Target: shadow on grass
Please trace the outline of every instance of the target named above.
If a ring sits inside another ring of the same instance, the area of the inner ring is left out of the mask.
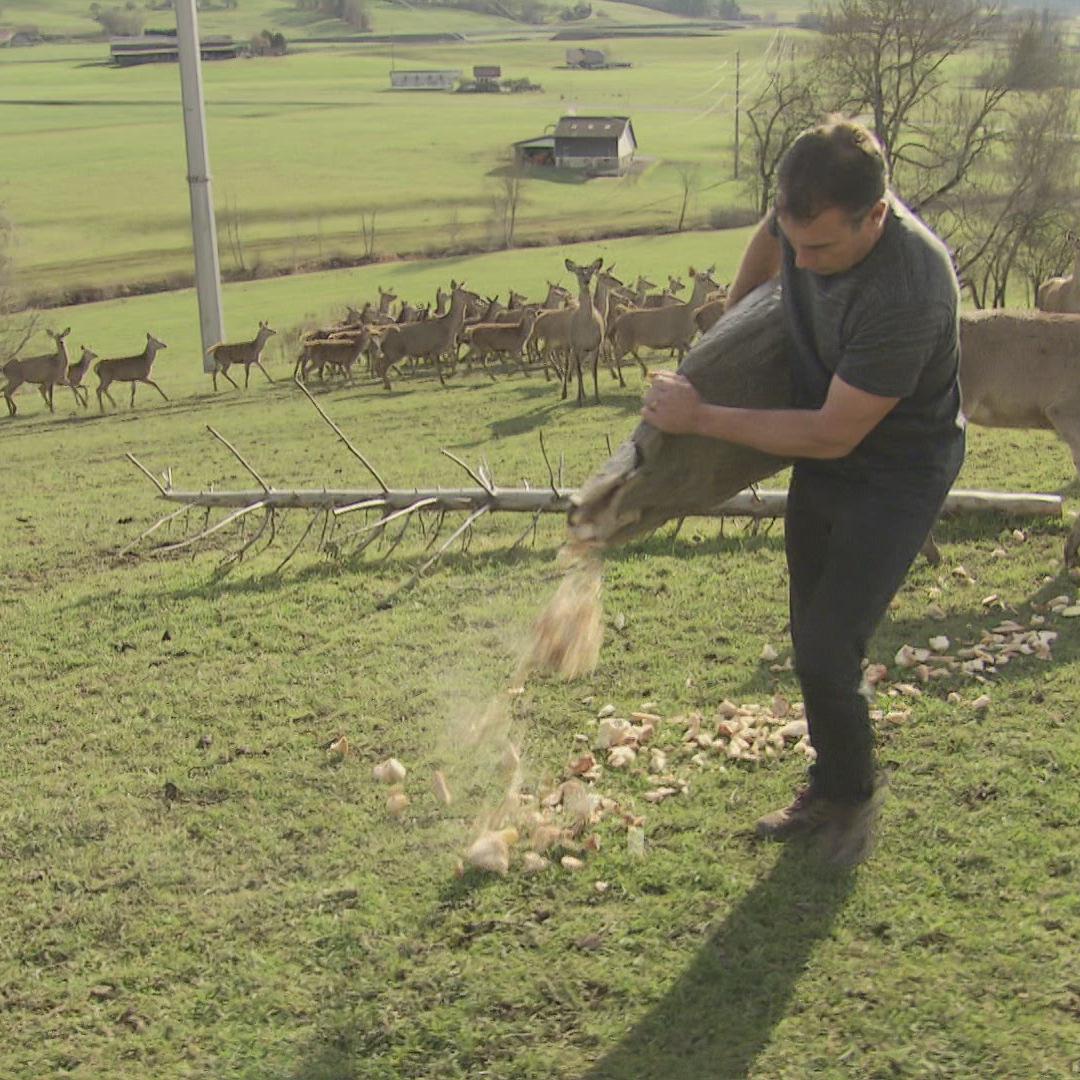
[[[853,887],[855,875],[825,866],[816,851],[792,845],[783,850],[767,874],[745,894],[666,994],[634,1026],[627,1035],[582,1075],[589,1080],[723,1080],[745,1076],[761,1051],[769,1044],[775,1027],[790,1011],[796,988],[820,941],[827,938]],[[305,1059],[294,1065],[292,1080],[350,1080],[358,1076],[393,1075],[370,1059],[371,1050],[389,1050],[398,1032],[366,1030],[352,1014],[329,1017]],[[471,883],[468,876],[445,887],[439,903],[456,907],[486,882]],[[409,1076],[435,1076],[438,1072],[437,1049],[431,1048],[428,1061],[412,1060]]]
[[[666,995],[630,1032],[583,1076],[589,1080],[668,1080],[698,1078],[725,1080],[746,1076],[760,1052],[769,1044],[774,1027],[787,1015],[799,980],[809,965],[815,948],[829,934],[854,885],[855,875],[825,865],[816,851],[796,844],[785,847],[770,872],[744,896]]]

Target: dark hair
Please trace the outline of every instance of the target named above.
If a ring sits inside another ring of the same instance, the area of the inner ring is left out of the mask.
[[[830,116],[826,121],[801,133],[781,160],[778,172],[777,212],[806,223],[825,210],[835,208],[847,211],[856,225],[883,195],[888,187],[888,168],[879,142],[870,130],[856,121]]]

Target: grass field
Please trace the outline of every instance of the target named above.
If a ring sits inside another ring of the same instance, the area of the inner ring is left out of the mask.
[[[211,4],[198,13],[200,29],[205,33],[226,33],[244,39],[266,28],[283,31],[290,38],[352,34],[352,30],[341,20],[320,18],[317,13],[300,11],[282,0],[242,0],[234,10]],[[450,31],[467,34],[476,32],[519,34],[532,29],[504,18],[469,11],[438,7],[424,8],[381,0],[369,0],[368,6],[375,34],[428,33]],[[89,16],[89,5],[80,0],[10,0],[2,10],[3,26],[37,26],[43,33],[58,35],[86,35],[97,31],[97,25]],[[627,23],[690,23],[687,19],[619,0],[594,0],[592,18],[574,23],[575,28]],[[749,0],[740,6],[746,14],[768,21],[790,19],[806,8],[791,0]],[[153,27],[170,25],[170,12],[148,12],[146,26]],[[549,25],[548,30],[558,30],[562,23]]]
[[[749,88],[773,33],[759,30],[705,39],[618,40],[611,45],[631,69],[579,73],[561,68],[566,43],[533,41],[395,50],[398,67],[469,67],[472,63],[499,62],[508,76],[527,75],[544,85],[544,93],[510,96],[392,93],[387,89],[390,52],[377,48],[308,48],[279,59],[204,66],[210,148],[223,267],[292,266],[362,254],[361,214],[376,215],[375,253],[424,252],[491,243],[499,166],[512,140],[538,135],[566,111],[629,114],[640,144],[644,172],[621,179],[568,184],[534,179],[525,183],[516,228],[518,242],[554,242],[599,232],[675,226],[681,202],[680,177],[665,161],[701,162],[700,188],[691,202],[689,219],[701,223],[713,208],[745,202],[731,175],[731,111],[722,105],[733,89],[734,51],[742,49],[744,88]],[[167,64],[117,71],[101,64],[104,45],[92,43],[13,51],[1,61],[13,102],[0,112],[8,173],[2,201],[18,232],[17,262],[19,286],[35,296],[168,280],[191,274],[189,212],[177,69]]]
[[[102,352],[136,349],[147,328],[170,343],[154,372],[171,402],[142,389],[135,411],[82,415],[60,394],[55,419],[30,392],[19,394],[20,418],[0,424],[6,513],[0,516],[4,754],[0,770],[0,1075],[13,1077],[474,1078],[1011,1078],[1067,1078],[1080,1060],[1078,829],[1080,638],[1073,619],[1045,616],[1058,635],[1050,662],[1019,656],[987,681],[933,681],[902,723],[880,725],[880,757],[895,771],[878,854],[855,874],[826,873],[810,852],[750,844],[747,824],[789,796],[802,771],[794,758],[756,767],[690,762],[674,724],[658,735],[690,792],[649,807],[643,774],[604,772],[599,788],[645,816],[646,858],[629,855],[625,830],[609,817],[582,872],[455,878],[477,796],[446,811],[427,791],[430,768],[465,769],[459,726],[507,684],[530,623],[556,584],[561,522],[541,521],[535,545],[510,551],[524,521],[497,517],[388,612],[376,608],[418,565],[424,538],[333,560],[306,546],[280,576],[271,574],[307,522],[286,519],[274,546],[218,581],[213,569],[238,536],[192,555],[119,559],[114,554],[162,512],[150,485],[122,456],[130,451],[155,472],[171,466],[177,486],[251,486],[241,467],[204,429],[212,424],[276,486],[370,486],[371,481],[287,380],[212,397],[199,365],[191,294],[145,297],[51,313]],[[763,645],[786,646],[781,526],[757,534],[698,520],[613,553],[605,562],[605,645],[595,674],[570,683],[533,679],[514,708],[530,782],[557,777],[608,701],[623,714],[649,700],[663,716],[799,694],[792,677],[759,661]],[[597,408],[562,404],[538,376],[405,381],[390,395],[370,384],[319,393],[323,405],[394,486],[469,483],[438,448],[490,466],[500,483],[547,482],[537,432],[576,485],[633,426],[640,398],[636,371]],[[915,567],[870,654],[891,667],[898,646],[942,634],[965,644],[1006,616],[1029,626],[1035,605],[1078,588],[1059,568],[1065,524],[1053,520],[963,519],[942,525],[943,565]],[[230,326],[321,317],[383,283],[418,296],[453,274],[482,289],[539,288],[560,269],[551,252],[514,252],[492,258],[373,268],[228,287]],[[1075,510],[1077,489],[1067,450],[1049,434],[972,431],[963,486],[1065,492]],[[621,272],[704,260],[719,238],[694,234],[605,246]],[[389,820],[370,766],[390,753],[407,763],[412,805],[402,821]],[[333,761],[325,747],[344,733],[353,753]],[[738,254],[734,236],[716,258],[721,276]],[[982,692],[993,700],[985,714],[969,705]]]

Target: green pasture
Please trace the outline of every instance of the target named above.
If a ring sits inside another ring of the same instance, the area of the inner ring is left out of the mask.
[[[758,78],[774,32],[757,30],[699,39],[618,40],[611,45],[633,67],[592,73],[561,69],[566,43],[529,41],[395,49],[397,67],[459,67],[498,62],[507,76],[527,76],[544,85],[544,93],[512,96],[396,93],[389,90],[390,53],[381,48],[309,48],[279,59],[206,64],[203,69],[222,268],[288,268],[363,254],[362,216],[375,214],[375,254],[423,253],[497,244],[501,235],[494,204],[503,189],[499,167],[512,141],[539,135],[567,111],[630,114],[639,141],[643,168],[622,180],[525,180],[518,213],[517,243],[551,243],[599,233],[674,227],[682,201],[681,181],[672,160],[700,163],[688,220],[702,224],[714,208],[746,204],[734,181],[731,139],[735,49],[741,49],[745,90]],[[3,202],[18,231],[18,283],[27,293],[48,298],[77,290],[175,280],[191,273],[191,240],[177,68],[166,64],[117,71],[101,63],[104,45],[88,43],[9,52],[0,62],[13,103],[0,108],[6,166]]]
[[[236,8],[229,10],[219,5],[207,5],[198,14],[200,31],[207,34],[230,34],[241,40],[266,29],[282,31],[290,40],[333,35],[347,36],[356,33],[341,20],[321,18],[317,13],[300,11],[281,0],[241,0]],[[386,0],[368,0],[374,34],[401,34],[447,32],[524,34],[536,29],[505,18],[459,9],[436,7],[419,8]],[[88,35],[99,31],[98,25],[89,16],[89,5],[82,0],[10,0],[2,9],[3,26],[34,26],[49,35]],[[592,28],[610,24],[692,24],[696,21],[620,0],[595,0],[592,17],[569,24],[574,28]],[[791,0],[751,0],[741,5],[743,12],[766,21],[792,18],[804,9]],[[173,26],[171,11],[147,11],[147,28]],[[565,28],[561,21],[541,28],[549,34]]]
[[[336,557],[315,551],[319,527],[280,575],[273,572],[309,523],[296,513],[279,522],[276,540],[221,578],[215,567],[242,539],[230,528],[206,547],[155,556],[155,535],[128,559],[116,553],[167,509],[124,452],[183,487],[251,487],[255,482],[205,428],[211,424],[275,487],[374,485],[287,377],[290,357],[271,351],[272,386],[256,371],[250,391],[213,394],[199,364],[194,299],[184,292],[48,312],[102,353],[136,352],[147,329],[169,342],[154,371],[170,402],[142,387],[133,410],[82,413],[62,390],[52,417],[32,391],[19,392],[20,417],[0,422],[5,511],[0,517],[0,648],[5,670],[0,791],[0,1076],[315,1080],[557,1077],[626,1080],[1068,1077],[1080,1058],[1079,944],[1080,636],[1074,619],[1045,614],[1058,636],[1050,663],[1019,656],[986,681],[934,680],[915,698],[878,697],[875,706],[911,708],[906,722],[880,725],[880,758],[894,773],[878,854],[852,875],[826,871],[811,850],[753,845],[745,831],[757,815],[787,799],[803,777],[793,757],[758,766],[691,763],[673,723],[657,735],[690,791],[651,807],[643,772],[604,772],[599,789],[645,819],[646,858],[632,859],[618,818],[604,819],[584,870],[492,879],[452,872],[483,798],[486,762],[461,748],[460,727],[507,685],[531,622],[556,586],[562,522],[543,519],[534,541],[512,550],[527,521],[491,515],[419,585],[379,611],[421,561],[430,532],[351,554],[356,519],[338,524]],[[787,653],[782,529],[692,520],[610,554],[604,567],[605,643],[595,674],[569,683],[533,678],[513,708],[530,786],[557,779],[607,702],[624,714],[649,700],[664,717],[799,694],[791,674],[759,661],[766,642]],[[318,401],[393,486],[471,483],[439,448],[490,468],[499,484],[548,483],[538,433],[567,486],[581,483],[635,425],[642,381],[635,368],[622,391],[605,375],[603,404],[578,409],[537,376],[406,378],[389,394],[373,384],[317,386]],[[917,564],[870,651],[901,682],[895,651],[942,633],[961,646],[1007,617],[1030,626],[1036,606],[1078,587],[1059,565],[1067,521],[965,517],[940,526],[941,567]],[[295,277],[226,288],[230,336],[324,317],[388,284],[420,299],[454,275],[485,291],[539,291],[568,254],[605,253],[626,276],[710,259],[728,277],[740,235],[691,235]],[[1077,509],[1075,468],[1052,434],[972,430],[962,486],[1060,492]],[[410,809],[392,821],[370,766],[392,753],[407,764]],[[428,791],[432,768],[480,776],[447,810]],[[174,542],[202,525],[195,517],[158,534]],[[338,761],[325,748],[344,733],[352,752]]]

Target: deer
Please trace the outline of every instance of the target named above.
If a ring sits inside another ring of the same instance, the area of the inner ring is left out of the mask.
[[[664,307],[626,312],[616,320],[612,334],[615,366],[621,371],[621,360],[628,353],[633,355],[641,367],[644,377],[647,368],[636,352],[641,346],[656,350],[675,348],[680,362],[698,328],[694,322],[694,312],[702,304],[709,289],[718,287],[712,276],[715,266],[703,271],[695,271],[691,266],[690,275],[694,281],[693,294],[687,303],[674,303]]]
[[[676,295],[684,290],[685,284],[680,278],[669,275],[667,291],[646,296],[644,304],[639,305],[648,308],[654,308],[667,306],[678,301]]]
[[[532,334],[538,311],[537,306],[528,306],[519,310],[520,321],[516,323],[480,323],[466,329],[466,340],[471,347],[464,360],[468,364],[474,355],[482,359],[486,369],[487,358],[497,355],[517,358],[524,374],[524,361],[526,346]]]
[[[131,394],[130,407],[133,408],[137,386],[140,382],[154,387],[165,400],[170,400],[157,384],[149,376],[157,352],[168,347],[165,343],[155,338],[150,332],[146,333],[147,342],[143,352],[137,355],[118,358],[108,358],[99,360],[94,369],[99,381],[97,392],[100,411],[104,413],[103,395],[108,398],[116,409],[116,403],[108,389],[113,382],[131,382]]]
[[[1080,237],[1070,229],[1066,234],[1066,238],[1074,253],[1074,263],[1072,275],[1051,278],[1040,284],[1037,291],[1036,306],[1044,312],[1051,312],[1080,314]]]
[[[218,343],[207,349],[207,355],[211,356],[216,364],[212,373],[214,392],[218,390],[217,377],[220,372],[234,387],[239,388],[228,372],[229,367],[235,364],[243,364],[245,371],[245,381],[244,388],[248,389],[250,369],[252,365],[257,366],[271,383],[273,380],[261,363],[260,357],[267,340],[277,333],[264,321],[260,321],[257,334],[253,340],[236,343]]]
[[[1077,471],[1080,475],[1080,316],[1036,311],[993,309],[962,313],[960,327],[961,358],[959,375],[962,410],[969,422],[981,426],[1020,429],[1053,429],[1069,446]],[[1067,566],[1077,565],[1080,548],[1080,518],[1076,520],[1066,541],[1063,557]]]
[[[569,360],[563,371],[561,399],[566,400],[572,371],[576,371],[578,387],[577,402],[579,406],[585,403],[583,367],[591,357],[595,402],[600,402],[597,375],[599,354],[604,341],[605,330],[603,317],[594,305],[590,284],[592,279],[600,270],[604,261],[600,257],[587,266],[581,266],[566,258],[565,267],[576,276],[579,291],[577,308],[573,311],[569,323]]]
[[[70,327],[58,333],[51,330],[46,331],[57,347],[52,353],[22,359],[12,358],[1,368],[8,381],[2,390],[11,417],[18,414],[13,398],[14,391],[25,383],[36,384],[51,413],[55,412],[53,402],[53,388],[65,382],[69,361],[66,340],[71,331]]]
[[[308,371],[314,368],[318,370],[320,379],[324,378],[326,365],[337,367],[351,383],[353,366],[369,345],[371,338],[370,331],[366,329],[348,336],[343,332],[341,336],[333,339],[308,341],[303,347],[298,357],[294,371],[294,378],[301,382],[306,381]]]
[[[456,362],[457,339],[463,325],[466,307],[470,302],[479,303],[479,297],[465,288],[465,284],[451,281],[451,304],[446,315],[420,322],[387,328],[381,339],[382,358],[379,371],[386,389],[390,388],[387,376],[390,367],[408,357],[431,360],[435,365],[441,385],[446,385],[440,357],[452,351]]]
[[[94,361],[98,355],[82,344],[80,358],[77,363],[68,367],[64,384],[71,389],[79,405],[84,409],[88,408],[88,392],[81,382]]]

